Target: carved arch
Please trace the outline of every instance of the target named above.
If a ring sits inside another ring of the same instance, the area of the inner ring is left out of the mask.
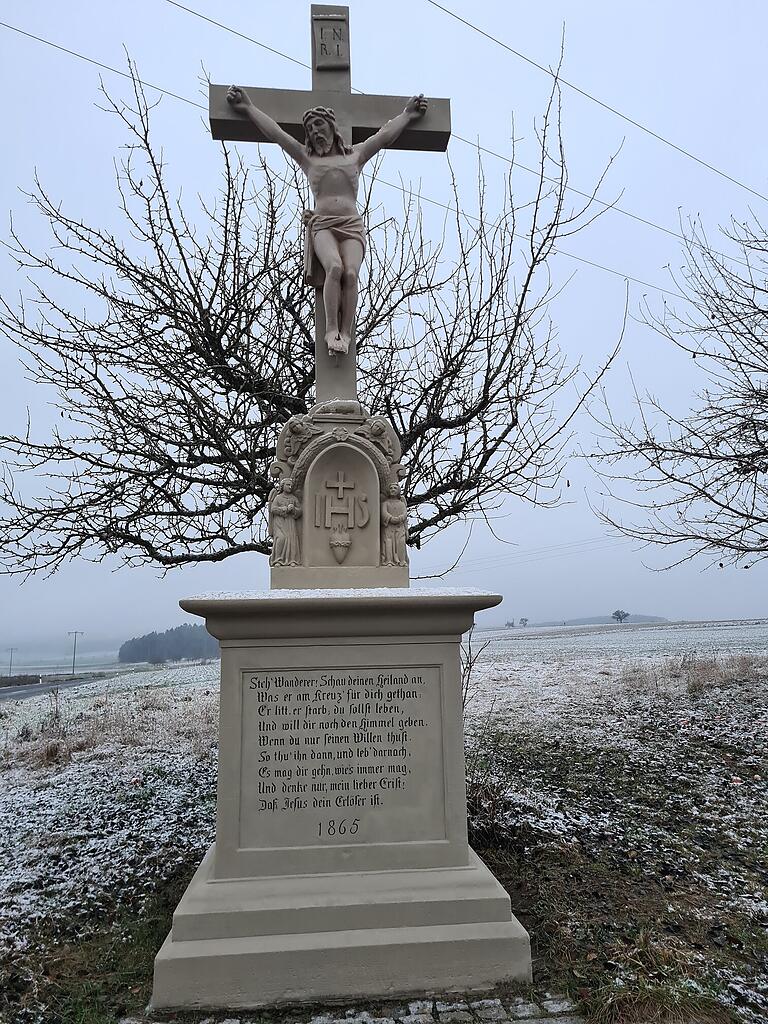
[[[302,491],[309,468],[320,455],[330,448],[336,446],[346,446],[358,450],[372,462],[379,479],[381,493],[385,493],[389,485],[393,480],[393,473],[389,461],[377,446],[351,433],[344,437],[339,436],[340,432],[331,432],[314,438],[300,453],[292,469],[291,478],[296,490]]]

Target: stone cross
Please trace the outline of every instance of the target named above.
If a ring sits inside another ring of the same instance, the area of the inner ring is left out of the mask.
[[[373,135],[389,120],[397,116],[408,101],[408,96],[354,95],[351,88],[349,9],[341,6],[312,4],[311,9],[312,70],[312,91],[246,88],[254,104],[273,118],[285,132],[303,143],[305,135],[302,116],[307,109],[318,106],[330,107],[335,111],[338,126],[345,142],[350,145],[362,142]],[[320,403],[336,399],[356,400],[357,394],[355,342],[353,337],[348,355],[341,357],[329,353],[325,343],[325,315],[321,288],[315,288],[315,307],[316,402]],[[450,105],[448,100],[430,98],[427,114],[403,132],[391,148],[424,151],[445,151],[450,135]],[[234,112],[227,100],[228,86],[211,85],[209,92],[209,115],[213,138],[218,140],[268,142],[253,123]]]
[[[330,489],[336,489],[340,500],[344,498],[344,490],[354,488],[354,483],[347,482],[345,479],[345,474],[340,471],[337,474],[337,479],[334,481],[326,481],[325,486]]]

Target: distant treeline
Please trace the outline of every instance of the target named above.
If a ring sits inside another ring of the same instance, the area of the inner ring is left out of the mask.
[[[202,625],[194,624],[185,624],[161,633],[153,632],[144,636],[129,640],[121,645],[118,656],[120,663],[135,663],[148,662],[152,664],[189,659],[197,659],[218,658],[219,648],[217,640],[209,635]]]

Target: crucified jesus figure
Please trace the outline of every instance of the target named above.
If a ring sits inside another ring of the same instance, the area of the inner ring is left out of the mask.
[[[412,97],[401,114],[389,121],[375,134],[360,144],[350,147],[342,140],[333,109],[316,106],[302,115],[306,138],[304,146],[286,132],[267,114],[254,105],[243,87],[231,86],[226,98],[236,112],[249,118],[266,138],[279,145],[301,168],[307,177],[315,202],[315,209],[305,216],[306,233],[305,275],[310,283],[318,280],[312,265],[318,261],[324,272],[323,296],[326,326],[325,340],[330,354],[347,354],[351,342],[358,292],[358,276],[365,250],[365,227],[356,205],[360,172],[366,162],[397,139],[410,123],[424,116],[428,103],[422,94]]]

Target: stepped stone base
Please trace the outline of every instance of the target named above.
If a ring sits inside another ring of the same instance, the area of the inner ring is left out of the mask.
[[[531,972],[529,935],[511,914],[507,893],[472,851],[468,867],[220,880],[212,880],[213,846],[198,870],[174,914],[173,929],[156,958],[152,1008],[248,1008],[285,1003],[364,996],[385,998],[425,992],[484,991],[507,979],[530,980]]]
[[[175,912],[171,934],[156,957],[153,1008],[249,1009],[280,1004],[487,990],[507,979],[530,980],[531,962],[528,934],[512,915],[507,893],[468,846],[461,692],[460,642],[478,610],[499,604],[499,596],[472,590],[289,590],[199,597],[182,602],[184,609],[203,616],[222,650],[219,761],[216,839]]]

